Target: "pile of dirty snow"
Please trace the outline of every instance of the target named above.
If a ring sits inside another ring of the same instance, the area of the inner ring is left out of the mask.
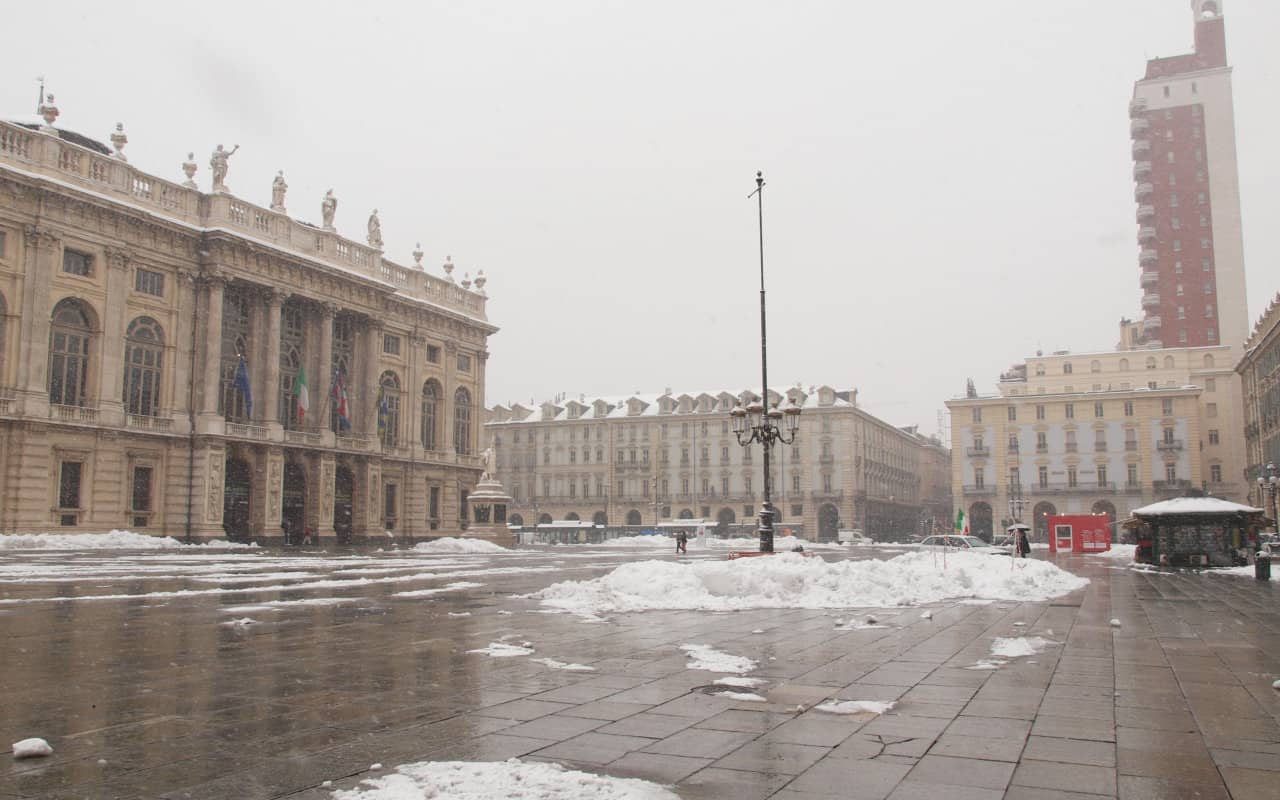
[[[258,545],[218,540],[197,544],[186,544],[170,537],[145,535],[126,530],[112,530],[107,533],[48,534],[20,534],[0,535],[0,550],[102,550],[167,549],[194,547],[213,549],[244,549]]]
[[[478,554],[509,553],[513,551],[486,540],[471,538],[443,537],[431,541],[417,544],[413,549],[421,552],[461,554]]]
[[[557,764],[543,763],[523,763],[515,758],[504,762],[423,762],[399,766],[395,773],[365,780],[357,789],[334,791],[333,800],[409,800],[413,798],[433,798],[437,800],[491,800],[495,798],[525,798],[533,799],[570,798],[589,800],[679,800],[678,796],[657,785],[640,779],[616,778],[569,770]]]
[[[595,580],[559,582],[529,596],[550,607],[583,614],[652,610],[700,610],[723,611],[766,608],[806,608],[811,609],[909,606],[960,598],[1024,601],[1048,600],[1081,588],[1089,582],[1043,560],[1018,561],[1013,569],[1008,560],[970,553],[951,554],[945,562],[933,554],[916,552],[889,559],[833,562],[786,553],[770,557],[688,563],[651,560],[626,564]]]

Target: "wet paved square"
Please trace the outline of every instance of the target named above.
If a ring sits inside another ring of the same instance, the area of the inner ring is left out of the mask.
[[[0,747],[33,735],[48,738],[56,754],[45,760],[6,760],[0,776],[0,798],[324,798],[371,775],[370,767],[426,760],[546,759],[572,768],[668,783],[681,798],[907,800],[913,798],[1280,798],[1280,653],[1280,586],[1233,576],[1137,572],[1105,559],[1064,555],[1058,564],[1092,580],[1086,589],[1046,603],[935,604],[929,620],[916,608],[874,611],[883,628],[834,630],[848,612],[793,610],[623,613],[592,624],[570,614],[550,614],[520,595],[558,581],[593,578],[628,560],[671,556],[561,546],[493,556],[390,552],[337,554],[261,552],[0,553]],[[690,642],[758,660],[764,702],[727,698],[711,683],[722,674],[690,669],[679,646]],[[995,637],[1040,636],[1056,644],[993,669],[969,669],[990,656]],[[813,705],[833,699],[895,701],[884,715],[824,713]],[[467,651],[528,642],[532,656],[496,657]],[[536,659],[594,667],[572,672]],[[853,557],[896,555],[861,549]]]

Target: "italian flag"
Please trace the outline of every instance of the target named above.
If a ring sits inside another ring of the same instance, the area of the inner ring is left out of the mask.
[[[305,367],[300,366],[299,370],[294,382],[293,391],[296,397],[297,409],[297,418],[299,424],[303,423],[307,412],[309,408],[309,393],[305,371]]]
[[[958,509],[955,525],[955,529],[958,534],[968,535],[968,525],[964,513],[962,509]]]

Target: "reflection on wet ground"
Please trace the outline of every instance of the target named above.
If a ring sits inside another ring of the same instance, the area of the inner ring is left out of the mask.
[[[1058,563],[1093,580],[1082,592],[1047,603],[941,604],[925,619],[918,608],[876,612],[881,627],[835,627],[843,613],[803,610],[627,613],[593,625],[517,597],[558,580],[595,578],[623,561],[674,555],[558,546],[490,556],[384,552],[0,552],[0,748],[32,735],[47,738],[56,750],[49,760],[6,761],[0,775],[0,798],[321,798],[358,782],[374,763],[524,757],[671,784],[683,798],[969,797],[1074,798],[1098,796],[1275,798],[1280,789],[1280,648],[1280,589],[1245,578],[1135,572],[1100,558],[1065,557]],[[710,686],[717,674],[691,669],[679,645],[693,642],[757,660],[763,701],[729,698]],[[1053,643],[1039,653],[980,670],[995,637],[1039,636]],[[896,701],[886,714],[825,714],[813,707],[827,699]],[[533,656],[495,657],[466,651],[527,642]],[[891,557],[898,552],[860,549],[822,557]]]

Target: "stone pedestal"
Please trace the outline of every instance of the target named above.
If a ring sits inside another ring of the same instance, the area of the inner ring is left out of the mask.
[[[482,539],[504,547],[514,547],[516,539],[507,524],[507,509],[512,499],[505,491],[500,481],[486,472],[482,476],[474,492],[468,495],[467,500],[471,513],[471,523],[462,538]]]

